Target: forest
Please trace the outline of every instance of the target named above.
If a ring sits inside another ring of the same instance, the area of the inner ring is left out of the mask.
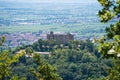
[[[46,70],[46,67],[44,67],[46,64],[49,65],[50,73],[53,76],[51,73],[52,72],[56,74],[58,79],[53,79],[56,80],[60,79],[67,80],[80,80],[78,79],[87,80],[91,79],[95,80],[99,80],[107,76],[108,74],[109,73],[105,70],[112,67],[111,60],[112,59],[103,59],[93,43],[89,40],[83,41],[70,41],[64,45],[55,41],[40,40],[42,39],[39,40],[31,45],[19,47],[16,48],[16,50],[10,52],[13,56],[17,51],[25,49],[26,53],[19,57],[19,58],[18,62],[13,62],[15,63],[11,64],[11,73],[10,75],[5,77],[5,79],[9,79],[12,78],[30,80],[38,80],[39,76],[41,78],[40,74],[41,75],[48,75],[47,71],[46,73],[45,71],[44,74],[42,70]],[[51,56],[45,55],[36,54],[34,53],[35,51],[46,52],[50,51],[51,52]],[[25,56],[26,54],[31,55],[36,55],[32,57],[27,57]],[[50,80],[52,79],[48,79],[44,78],[46,80]],[[51,75],[47,76],[50,77],[50,76]],[[54,69],[55,67],[55,71]]]

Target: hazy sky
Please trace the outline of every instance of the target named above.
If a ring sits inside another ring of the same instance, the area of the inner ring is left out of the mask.
[[[58,2],[67,2],[70,3],[68,2],[72,3],[76,3],[74,2],[78,3],[76,2],[83,3],[90,3],[97,2],[97,0],[0,0],[1,1],[6,1],[10,2],[8,1],[21,2],[53,2],[51,3]]]

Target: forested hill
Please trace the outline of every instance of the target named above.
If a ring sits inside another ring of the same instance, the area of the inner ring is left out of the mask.
[[[110,60],[105,60],[100,57],[100,52],[99,54],[96,48],[95,48],[93,43],[92,42],[88,40],[84,41],[71,41],[64,45],[60,43],[56,43],[55,41],[50,41],[38,40],[38,41],[32,44],[32,45],[20,47],[16,48],[16,51],[18,51],[24,48],[28,55],[32,55],[36,53],[33,52],[50,52],[50,56],[46,55],[41,55],[46,61],[52,65],[57,67],[57,71],[59,74],[63,79],[64,80],[87,80],[91,79],[96,80],[100,80],[108,75],[106,69],[110,68],[111,66]],[[20,60],[19,64],[15,65],[12,70],[13,72],[13,76],[14,74],[19,75],[21,75],[18,77],[22,77],[24,76],[28,78],[26,79],[32,80],[36,80],[29,71],[30,67],[28,66],[35,67],[36,67],[36,65],[33,60],[32,58],[23,56]],[[24,74],[19,72],[24,72]],[[23,69],[24,67],[24,71]],[[28,67],[25,67],[26,66]],[[19,71],[20,70],[22,71]]]

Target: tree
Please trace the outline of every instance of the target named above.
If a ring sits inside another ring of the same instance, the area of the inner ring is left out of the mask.
[[[106,27],[106,33],[107,33],[104,37],[99,40],[100,44],[99,51],[106,57],[111,57],[109,56],[114,57],[118,57],[120,53],[120,20],[116,20],[115,22],[114,20],[114,24],[111,24],[110,27]],[[116,18],[119,18],[120,16],[120,0],[98,0],[101,5],[102,5],[103,9],[98,12],[98,14],[102,23],[103,22],[105,23]]]
[[[38,80],[62,80],[61,76],[60,78],[59,75],[57,73],[56,67],[53,66],[48,63],[43,59],[40,57],[41,56],[36,54],[34,57],[35,62],[38,64],[37,70],[33,69],[35,68],[31,69],[31,72],[35,75]]]
[[[104,37],[99,40],[98,40],[100,44],[99,48],[100,54],[101,52],[104,56],[104,57],[108,58],[112,57],[113,59],[113,64],[111,69],[109,69],[109,74],[107,78],[104,79],[107,80],[105,79],[110,80],[120,80],[120,63],[119,65],[120,61],[120,0],[98,0],[98,2],[102,5],[103,9],[98,12],[98,14],[100,18],[101,22],[106,23],[112,20],[112,22],[115,22],[108,27],[106,27],[106,33],[107,33]],[[119,20],[114,20],[117,18]]]
[[[4,42],[5,40],[5,36],[2,36],[0,43],[0,47]]]
[[[27,47],[25,50],[26,54],[31,55],[32,55],[33,51],[33,48],[31,47]]]
[[[10,77],[11,73],[12,73],[11,70],[11,65],[16,62],[18,61],[19,57],[20,57],[25,53],[23,51],[16,55],[11,56],[9,55],[9,51],[4,51],[0,52],[0,80],[4,80],[9,77]],[[4,35],[1,39],[0,44],[1,45],[4,43],[5,39]]]

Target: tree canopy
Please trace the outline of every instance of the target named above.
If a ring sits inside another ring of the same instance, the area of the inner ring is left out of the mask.
[[[114,22],[112,23],[114,24],[112,24],[108,27],[106,27],[106,35],[98,41],[101,43],[99,47],[99,51],[106,57],[120,57],[120,0],[98,0],[98,1],[101,5],[102,6],[102,10],[99,11],[98,14],[100,18],[101,22],[106,23],[110,21]]]
[[[7,78],[11,76],[12,70],[11,72],[11,67],[13,63],[18,62],[19,58],[25,53],[22,51],[19,53],[15,55],[11,56],[9,55],[9,51],[3,51],[1,52],[0,53],[0,78],[1,80],[5,80]],[[4,35],[1,39],[0,44],[0,46],[4,43],[5,39]]]
[[[120,80],[120,0],[98,0],[98,1],[101,5],[102,6],[102,10],[99,11],[98,14],[100,18],[101,22],[106,23],[110,21],[111,21],[114,23],[112,24],[108,27],[106,27],[106,35],[102,38],[98,40],[100,44],[99,47],[100,54],[101,53],[103,54],[105,58],[111,58],[111,56],[113,61],[112,68],[108,70],[109,74],[108,77],[107,77],[103,80]]]
[[[57,73],[56,67],[55,67],[51,65],[47,62],[45,61],[47,60],[42,59],[39,54],[35,54],[34,57],[35,62],[39,65],[38,66],[37,69],[33,69],[35,68],[31,69],[31,72],[35,75],[38,80],[62,80],[62,79]]]

